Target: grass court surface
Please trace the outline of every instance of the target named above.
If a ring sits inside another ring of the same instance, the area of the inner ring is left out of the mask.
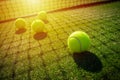
[[[37,41],[32,37],[34,36],[32,32],[31,33],[31,28],[30,26],[32,21],[35,20],[35,16],[25,18],[27,22],[27,29],[25,33],[21,34],[16,34],[15,31],[14,25],[14,21],[15,20],[2,23],[0,23],[0,80],[119,80],[120,78],[120,2],[116,2],[104,4],[93,6],[82,8],[78,8],[67,10],[50,13],[48,13],[48,22],[45,27],[47,32],[47,36],[45,39]],[[67,44],[67,39],[70,34],[76,30],[80,30],[85,32],[90,36],[91,40],[91,46],[88,51],[80,54],[76,53],[72,54],[70,50],[68,49]]]

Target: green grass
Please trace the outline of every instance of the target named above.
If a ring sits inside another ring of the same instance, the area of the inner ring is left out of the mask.
[[[30,24],[34,18],[35,17],[27,18],[28,24],[27,26],[28,30],[24,33],[19,35],[15,34],[14,24],[14,21],[9,22],[0,24],[0,76],[0,80],[33,80],[119,80],[120,76],[120,71],[119,73],[120,67],[120,35],[120,26],[120,9],[120,2],[113,2],[115,3],[111,3],[92,7],[82,8],[52,13],[49,13],[48,16],[49,23],[47,24],[46,25],[47,36],[44,40],[37,41],[33,38],[33,34],[31,31]],[[68,49],[67,44],[67,39],[70,34],[77,30],[81,30],[85,32],[90,36],[91,40],[91,46],[87,53],[77,54],[76,53],[72,54],[70,50]]]

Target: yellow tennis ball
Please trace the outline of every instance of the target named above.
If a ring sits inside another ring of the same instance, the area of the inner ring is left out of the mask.
[[[43,32],[45,25],[43,21],[38,19],[39,20],[34,20],[31,25],[32,30],[37,33],[39,32]]]
[[[38,14],[38,18],[44,21],[47,20],[47,13],[44,11],[40,11]]]
[[[26,24],[26,23],[25,19],[21,18],[17,18],[19,19],[16,19],[15,24],[16,29],[18,29],[25,28]]]
[[[73,33],[69,36],[68,41],[68,47],[74,52],[82,52],[88,50],[89,47],[91,42],[90,43],[90,39],[88,35],[84,32],[80,31],[77,31]]]

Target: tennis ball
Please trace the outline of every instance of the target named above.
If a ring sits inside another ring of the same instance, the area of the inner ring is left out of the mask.
[[[15,27],[16,29],[20,29],[25,28],[26,24],[26,23],[25,19],[21,18],[17,18],[19,19],[16,19],[15,23]]]
[[[43,21],[38,19],[36,20],[34,20],[31,25],[32,30],[37,33],[39,32],[43,32],[45,25]]]
[[[77,53],[82,52],[83,52],[87,50],[88,50],[88,49],[90,45],[90,39],[88,35],[84,32],[80,31],[75,31],[75,32],[71,34],[68,38],[68,47],[74,52],[79,52]]]
[[[38,18],[44,21],[48,20],[47,19],[47,13],[44,11],[40,11],[38,14]]]

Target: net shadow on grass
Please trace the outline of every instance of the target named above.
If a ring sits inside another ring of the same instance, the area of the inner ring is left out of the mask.
[[[79,53],[75,53],[73,54],[73,58],[75,62],[78,66],[78,68],[81,68],[87,71],[92,72],[100,72],[102,69],[102,64],[98,57],[94,54],[90,52],[86,51],[85,52]]]

